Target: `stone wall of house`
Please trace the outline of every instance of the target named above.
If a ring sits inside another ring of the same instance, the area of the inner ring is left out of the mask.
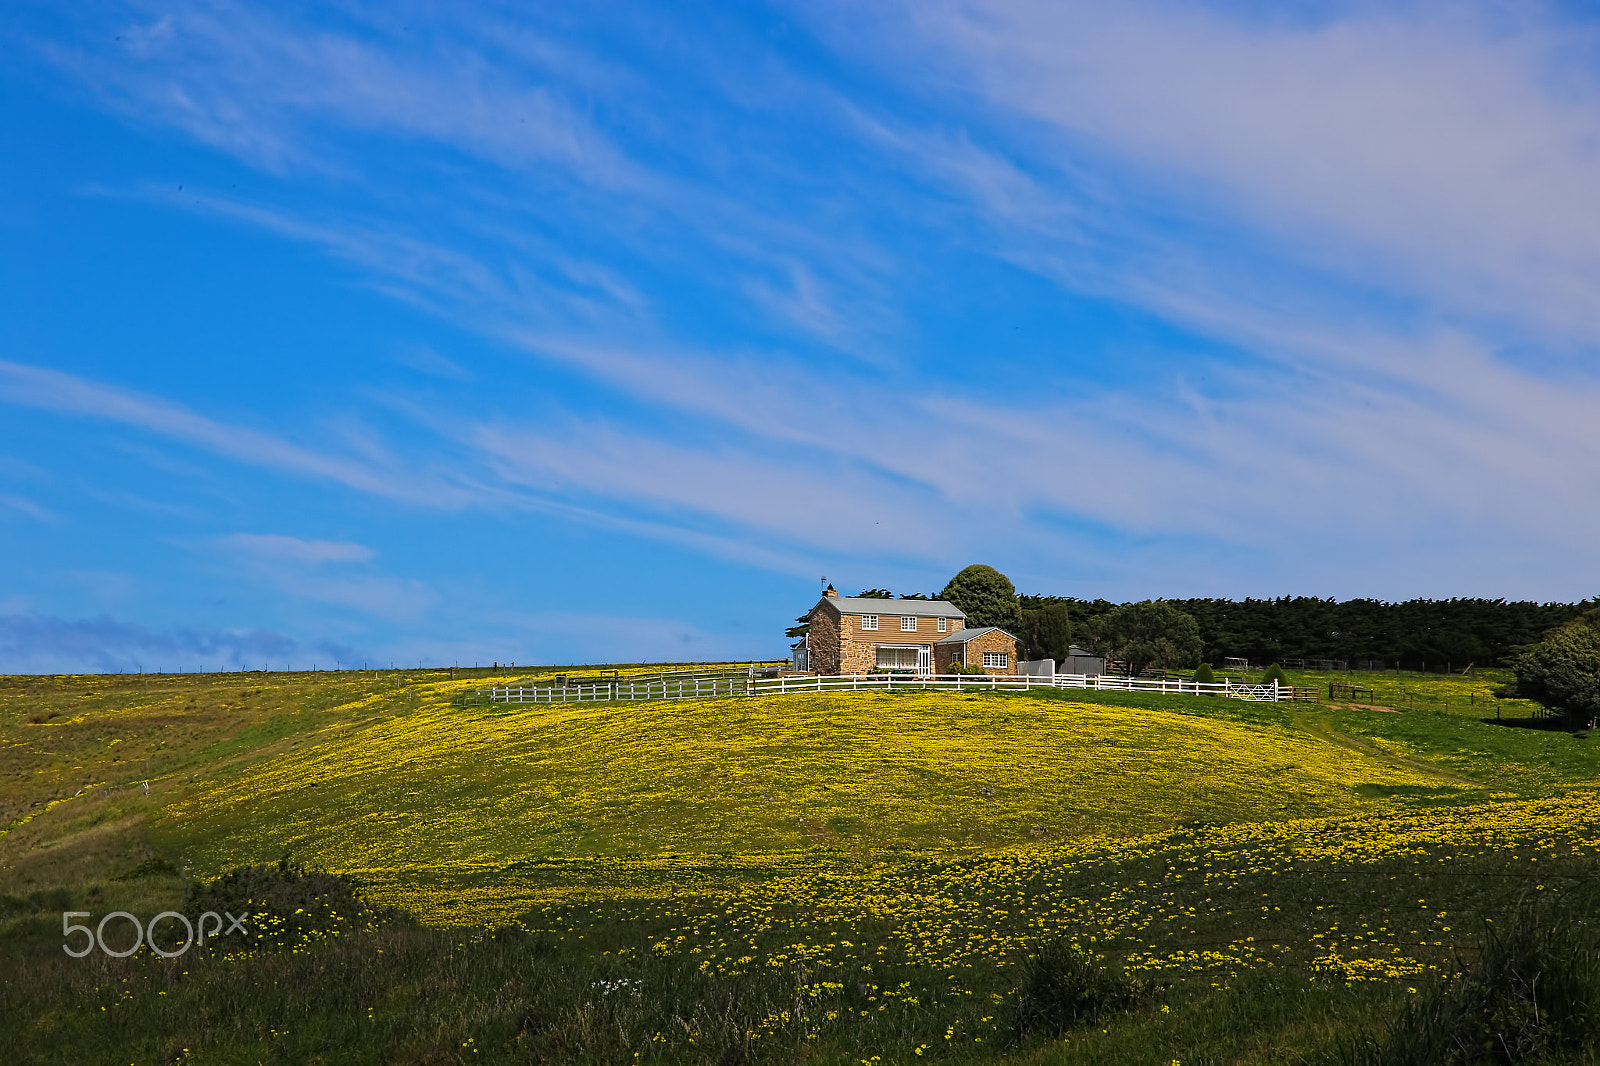
[[[983,652],[1004,652],[1008,654],[1007,664],[1006,668],[985,668],[985,675],[1013,675],[1017,673],[1017,640],[1002,630],[995,630],[974,638],[966,643],[966,660],[969,665],[981,665]]]
[[[876,645],[880,640],[880,633],[859,630],[859,618],[844,616],[843,632],[841,645],[840,668],[834,673],[845,674],[863,674],[872,672],[876,667]]]
[[[818,605],[809,616],[808,640],[811,672],[823,675],[839,674],[840,650],[840,615],[825,602]]]
[[[963,663],[969,666],[981,666],[983,652],[1004,652],[1008,654],[1007,666],[1003,668],[984,668],[985,675],[1013,675],[1017,673],[1017,654],[1016,639],[1002,631],[997,630],[971,638],[964,644],[935,645],[934,667],[935,673],[941,673],[953,663]]]

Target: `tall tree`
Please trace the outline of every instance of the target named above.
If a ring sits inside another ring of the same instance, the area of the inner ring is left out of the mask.
[[[1166,601],[1146,601],[1121,605],[1096,620],[1089,645],[1098,654],[1127,663],[1130,673],[1137,675],[1153,664],[1172,669],[1194,666],[1199,661],[1204,645],[1195,618]]]
[[[1022,623],[1021,609],[1012,582],[993,567],[976,563],[965,568],[952,578],[940,595],[967,614],[967,627],[997,626],[1019,636]]]
[[[1072,638],[1072,627],[1067,604],[1053,603],[1042,607],[1022,610],[1022,637],[1029,659],[1053,659],[1059,662],[1068,656]]]

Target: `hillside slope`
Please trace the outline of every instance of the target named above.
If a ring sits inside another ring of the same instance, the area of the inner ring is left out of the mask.
[[[470,875],[558,859],[714,856],[773,863],[800,852],[866,855],[895,850],[951,852],[1092,835],[1137,835],[1192,822],[1266,821],[1368,810],[1372,796],[1454,789],[1436,776],[1289,729],[1165,711],[988,695],[861,694],[470,709],[435,702],[392,714],[197,786],[162,812],[155,839],[202,874],[292,853],[301,862],[388,879],[410,873]]]

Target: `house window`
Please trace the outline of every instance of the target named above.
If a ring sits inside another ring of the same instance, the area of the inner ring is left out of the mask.
[[[876,650],[876,665],[878,669],[914,670],[918,668],[918,650],[914,648],[903,648],[878,646]]]
[[[1007,668],[1009,664],[1009,653],[1005,652],[984,652],[982,655],[982,663],[985,668]]]
[[[862,615],[861,626],[863,630],[878,630],[878,615]]]
[[[902,616],[900,622],[902,631],[915,632],[918,627],[918,619],[914,616]]]
[[[938,618],[937,626],[938,632],[943,633],[947,631],[948,619],[943,617]]]

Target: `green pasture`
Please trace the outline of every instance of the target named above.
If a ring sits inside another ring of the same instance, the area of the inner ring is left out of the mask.
[[[1596,739],[1494,694],[1504,676],[1334,675],[1375,689],[1370,705],[1329,704],[1326,675],[1290,676],[1324,692],[1322,703],[1253,704],[1215,698],[1080,692],[991,695],[854,694],[638,704],[461,707],[483,677],[385,670],[373,673],[0,678],[0,1040],[37,1062],[924,1061],[1157,1062],[1347,1062],[1415,997],[1433,995],[1477,950],[1486,921],[1572,897],[1593,879],[1597,828],[1587,812],[1600,776]],[[200,883],[238,864],[275,864],[282,857],[354,877],[369,904],[296,899],[292,866],[275,904],[311,937],[286,949],[76,961],[61,954],[61,912],[184,909]],[[1133,992],[1051,1036],[1025,1022],[1030,956],[1057,938],[1082,945]]]

